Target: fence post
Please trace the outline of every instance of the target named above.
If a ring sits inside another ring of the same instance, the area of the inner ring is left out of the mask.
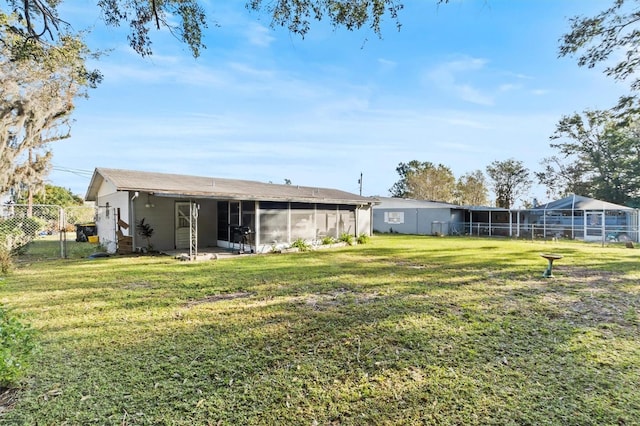
[[[65,211],[61,206],[59,209],[59,228],[60,250],[60,257],[64,259],[66,256],[66,222]]]

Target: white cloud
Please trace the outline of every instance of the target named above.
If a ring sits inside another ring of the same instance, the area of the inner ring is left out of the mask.
[[[382,58],[378,58],[377,61],[380,66],[380,69],[384,71],[388,71],[392,70],[396,68],[398,64],[394,61]]]
[[[490,106],[494,105],[494,99],[489,95],[482,93],[482,91],[473,87],[469,85],[459,85],[457,84],[452,87],[453,92],[457,94],[460,99],[473,103],[481,105]]]
[[[272,34],[270,29],[259,24],[255,23],[250,23],[245,34],[250,44],[255,46],[262,47],[269,47],[271,43],[275,41],[275,37]]]
[[[531,91],[532,94],[538,96],[546,95],[546,94],[550,93],[550,91],[546,89],[535,89]]]
[[[427,79],[433,83],[440,89],[450,93],[462,100],[476,104],[489,106],[494,104],[493,97],[481,89],[475,87],[468,83],[460,83],[461,76],[484,70],[488,60],[480,58],[465,57],[458,60],[451,61],[444,63],[427,73]]]
[[[498,89],[501,92],[506,92],[511,91],[518,90],[522,88],[522,85],[509,83],[505,83],[505,84],[500,85]]]

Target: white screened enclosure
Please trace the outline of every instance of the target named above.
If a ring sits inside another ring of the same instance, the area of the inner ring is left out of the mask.
[[[317,241],[327,237],[339,238],[344,232],[357,237],[356,216],[356,205],[348,205],[322,204],[275,202],[260,201],[258,208],[258,232],[256,244],[259,252],[273,246],[286,245],[299,239],[311,242]]]

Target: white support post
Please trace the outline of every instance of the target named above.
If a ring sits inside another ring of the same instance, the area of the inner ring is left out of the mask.
[[[191,261],[197,259],[198,251],[198,215],[199,205],[193,202],[190,202],[189,231],[189,238],[190,242],[189,255]]]

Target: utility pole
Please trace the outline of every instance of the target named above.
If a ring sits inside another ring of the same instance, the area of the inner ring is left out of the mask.
[[[358,181],[359,185],[359,195],[362,196],[362,191],[363,179],[363,175],[361,171],[360,176],[360,177]]]

